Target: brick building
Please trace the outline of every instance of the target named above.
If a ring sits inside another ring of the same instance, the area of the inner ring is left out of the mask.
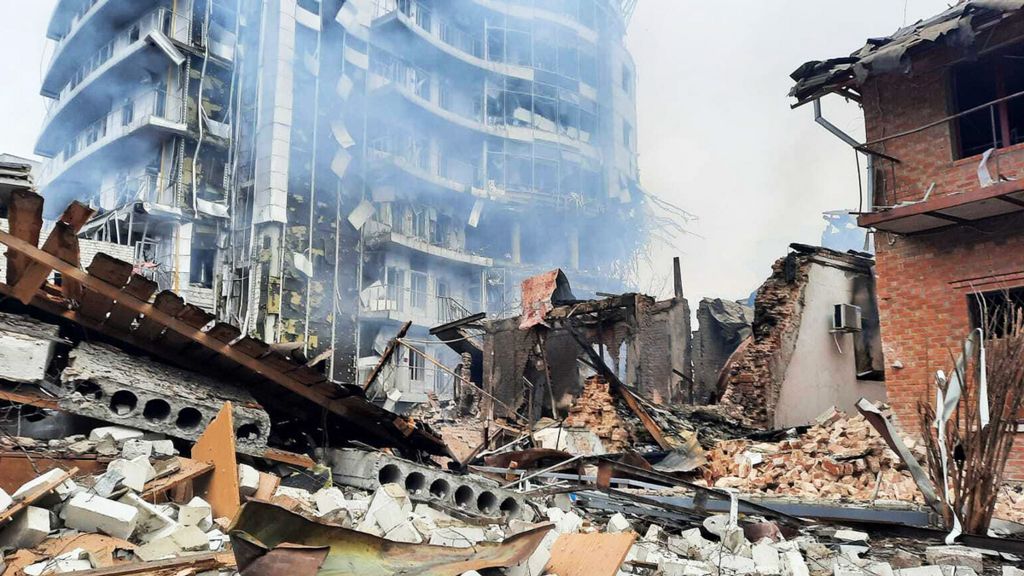
[[[882,336],[888,369],[886,375],[887,397],[905,431],[918,429],[918,403],[934,399],[934,372],[951,369],[951,354],[973,328],[985,323],[985,310],[1024,306],[1024,12],[1024,2],[999,3],[963,1],[941,14],[905,28],[886,38],[871,40],[853,56],[805,64],[792,75],[796,83],[791,94],[801,104],[814,103],[818,121],[822,121],[819,99],[832,93],[859,102],[864,112],[867,143],[856,145],[869,172],[863,178],[860,226],[874,230]],[[1024,440],[1018,440],[1007,469],[1009,476],[1024,479]],[[828,126],[852,145],[856,142]]]

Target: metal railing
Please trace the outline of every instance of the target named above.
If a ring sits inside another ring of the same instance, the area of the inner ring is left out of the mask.
[[[80,66],[71,76],[56,98],[48,101],[47,105],[49,111],[46,119],[47,123],[59,108],[59,104],[94,72],[108,62],[126,52],[134,45],[145,37],[151,31],[160,31],[172,39],[187,42],[189,38],[191,23],[189,19],[166,8],[161,8],[147,14],[135,22],[122,29],[106,44],[99,49]]]
[[[867,208],[872,211],[888,209],[902,204],[923,202],[932,195],[934,184],[927,183],[941,182],[947,174],[937,171],[933,174],[922,175],[925,180],[912,181],[909,176],[906,184],[903,180],[904,170],[902,161],[888,154],[885,144],[912,136],[937,127],[948,127],[954,153],[959,161],[976,158],[980,161],[988,151],[993,151],[989,161],[994,162],[994,170],[989,171],[994,182],[1001,176],[1009,176],[1000,173],[1000,157],[1010,154],[1024,154],[1023,149],[1006,150],[1024,142],[1024,133],[1004,124],[1010,115],[1001,118],[1001,107],[1014,100],[1024,98],[1022,91],[951,115],[913,129],[894,134],[854,147],[869,156],[867,167]],[[976,137],[970,142],[964,142],[965,129],[950,125],[962,121],[973,122],[974,134],[978,135],[978,127],[984,124],[988,132],[988,137],[984,142]],[[861,177],[858,154],[858,173],[861,198],[865,198],[865,178]],[[920,166],[908,166],[905,172],[920,173]],[[954,165],[937,170],[957,170]],[[919,189],[911,190],[916,185]]]
[[[139,95],[125,102],[91,124],[67,141],[61,151],[46,163],[41,175],[41,181],[47,182],[73,159],[86,151],[101,147],[110,141],[117,139],[148,123],[153,118],[159,118],[178,123],[183,122],[183,112],[180,98],[164,90],[154,90]]]
[[[402,313],[413,319],[424,321],[433,324],[443,324],[464,318],[482,310],[480,303],[475,301],[463,301],[450,296],[440,296],[431,290],[412,290],[404,286],[379,284],[362,289],[360,296],[361,311],[366,313],[389,312]]]

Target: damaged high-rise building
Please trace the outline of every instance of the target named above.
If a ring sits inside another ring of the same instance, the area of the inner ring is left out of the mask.
[[[579,294],[617,290],[644,233],[636,148],[636,69],[622,42],[634,2],[619,0],[500,1],[334,0],[59,0],[48,28],[54,54],[44,73],[42,91],[50,107],[35,150],[47,159],[39,177],[50,219],[76,198],[100,210],[81,235],[129,247],[137,270],[250,334],[289,346],[306,357],[326,363],[333,380],[358,382],[357,366],[369,370],[403,321],[413,321],[409,337],[426,339],[430,327],[483,311],[504,316],[517,312],[520,280],[556,266],[571,272]],[[448,393],[452,377],[416,353],[401,353],[386,378],[410,402]],[[456,361],[441,344],[423,344],[452,366]]]

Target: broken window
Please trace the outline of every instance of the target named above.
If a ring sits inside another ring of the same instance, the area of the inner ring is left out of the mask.
[[[1011,324],[1014,320],[1024,313],[1024,287],[972,294],[968,296],[968,301],[972,328],[984,328],[987,338],[1001,338],[1009,332]]]
[[[488,27],[485,29],[487,52],[487,60],[497,62],[505,62],[505,31],[501,28]]]
[[[631,124],[627,121],[623,120],[622,138],[623,136],[622,144],[624,147],[631,150],[632,148],[632,141],[633,129]]]
[[[410,275],[410,281],[411,303],[414,308],[422,310],[426,308],[428,292],[428,277],[426,273],[413,271]]]
[[[954,68],[952,72],[952,101],[954,114],[980,107],[984,108],[957,118],[955,126],[955,152],[957,158],[965,158],[981,154],[989,149],[1009,146],[1024,141],[1024,100],[1018,98],[993,104],[997,100],[1024,90],[1024,77],[1021,73],[1021,59],[1024,55],[1024,45],[1011,50]]]
[[[408,351],[409,373],[410,380],[418,382],[422,382],[425,378],[425,357],[417,351],[411,349]]]
[[[628,94],[632,94],[633,90],[633,73],[629,66],[623,63],[622,72],[622,89]]]
[[[385,279],[386,287],[386,298],[388,302],[387,310],[404,311],[405,278],[405,270],[396,267],[390,266],[386,268],[386,275]]]
[[[531,48],[532,41],[530,32],[519,31],[510,29],[506,31],[506,59],[508,63],[523,66],[533,66],[533,54]]]

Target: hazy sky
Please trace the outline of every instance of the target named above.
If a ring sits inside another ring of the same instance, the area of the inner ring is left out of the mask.
[[[784,255],[790,242],[817,244],[824,226],[822,211],[857,207],[857,178],[852,151],[814,123],[810,107],[790,111],[786,95],[791,84],[788,75],[804,61],[848,54],[862,45],[866,38],[888,35],[904,24],[935,14],[948,6],[945,0],[640,0],[629,29],[628,44],[638,65],[639,148],[642,183],[650,191],[699,216],[700,221],[690,227],[696,236],[683,237],[673,246],[660,246],[655,256],[656,266],[642,288],[669,288],[668,275],[674,254],[683,257],[684,288],[693,305],[702,297],[744,298],[767,277],[772,261]],[[47,53],[44,31],[55,0],[0,0],[0,48],[2,69],[0,151],[29,156],[46,108],[37,88]],[[825,102],[826,117],[861,139],[864,130],[858,108],[837,98]]]

